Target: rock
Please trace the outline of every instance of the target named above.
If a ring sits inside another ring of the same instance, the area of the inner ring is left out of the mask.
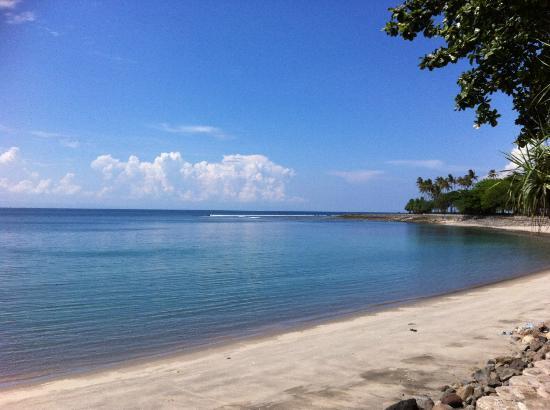
[[[545,373],[548,375],[550,375],[550,361],[539,361],[534,364],[535,367],[540,369]]]
[[[533,351],[537,351],[544,346],[544,343],[537,339],[530,343],[530,350]]]
[[[529,335],[524,336],[521,340],[521,343],[525,345],[527,345],[534,341],[534,336],[529,334]]]
[[[499,378],[496,372],[491,372],[489,376],[487,381],[487,385],[491,387],[497,387],[501,385],[502,385],[502,383]]]
[[[541,349],[533,355],[533,361],[537,361],[544,360],[546,356],[547,352],[543,351]]]
[[[523,401],[527,399],[537,399],[537,392],[534,387],[528,386],[508,386],[504,387],[500,387],[496,388],[498,396],[506,400],[515,401]]]
[[[485,369],[477,369],[472,375],[473,378],[477,381],[482,384],[487,384],[488,378],[488,374],[489,372]]]
[[[470,385],[467,385],[460,388],[456,391],[456,394],[463,400],[461,401],[465,401],[473,395],[474,391],[474,387]]]
[[[494,361],[495,361],[495,365],[496,367],[506,365],[504,364],[509,364],[513,359],[512,357],[508,356],[499,356],[501,357],[496,357]]]
[[[416,403],[419,409],[424,410],[432,410],[434,406],[434,402],[433,401],[430,397],[426,396],[415,396]]]
[[[450,390],[450,386],[448,385],[444,385],[440,387],[439,388],[438,390],[442,392],[444,392],[448,390],[449,388]]]
[[[518,358],[514,358],[516,359],[512,359],[509,363],[509,367],[513,369],[521,371],[522,370],[526,367],[526,363],[522,360]]]
[[[512,377],[519,374],[518,371],[511,368],[502,367],[498,367],[500,368],[497,368],[496,372],[500,380],[503,382],[510,379]]]
[[[496,394],[496,390],[492,387],[487,386],[487,387],[484,388],[484,394],[488,395],[492,394]]]
[[[478,399],[483,396],[483,388],[479,386],[476,386],[474,389],[473,396],[472,396],[474,401]]]
[[[386,408],[386,410],[419,410],[419,408],[417,405],[417,401],[413,398],[405,400],[402,400]]]
[[[461,397],[458,394],[454,393],[444,393],[440,400],[442,404],[446,404],[454,408],[457,408],[462,407],[462,403],[463,401]]]
[[[490,387],[494,388],[498,387],[502,385],[502,383],[495,375],[495,377],[490,379],[487,384]]]
[[[453,410],[453,407],[450,406],[445,404],[440,403],[436,403],[433,408],[432,410]]]
[[[520,410],[520,407],[516,403],[511,401],[505,400],[496,396],[484,396],[479,399],[476,403],[476,409],[479,410]]]

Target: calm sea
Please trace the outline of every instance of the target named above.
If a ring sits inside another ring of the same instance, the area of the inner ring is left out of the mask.
[[[217,211],[47,210],[0,209],[0,387],[116,363],[129,359],[156,355],[291,327],[370,308],[381,304],[443,293],[516,276],[550,266],[550,242],[532,237],[472,229],[397,223],[340,220],[326,215],[286,213],[241,213]]]

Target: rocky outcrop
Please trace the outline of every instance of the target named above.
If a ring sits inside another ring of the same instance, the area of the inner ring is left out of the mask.
[[[550,329],[543,323],[536,325],[529,323],[524,326],[514,329],[510,334],[512,340],[516,343],[517,353],[511,356],[501,356],[488,360],[485,366],[474,371],[470,379],[450,386],[446,385],[441,388],[442,394],[435,403],[424,405],[414,400],[417,409],[429,410],[462,408],[472,410],[476,409],[485,410],[546,410],[550,409]],[[397,404],[407,401],[403,400]]]

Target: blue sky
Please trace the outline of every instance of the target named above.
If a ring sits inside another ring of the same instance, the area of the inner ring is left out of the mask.
[[[434,49],[438,43],[421,39],[411,43],[386,36],[381,30],[389,16],[387,8],[399,2],[393,1],[144,1],[60,1],[0,0],[0,206],[113,207],[141,208],[400,211],[409,197],[416,196],[415,177],[464,173],[470,167],[482,175],[506,165],[502,152],[510,151],[517,132],[509,99],[496,96],[495,101],[503,116],[498,127],[473,129],[473,112],[454,112],[457,75],[466,67],[459,65],[432,72],[418,70],[419,56]]]

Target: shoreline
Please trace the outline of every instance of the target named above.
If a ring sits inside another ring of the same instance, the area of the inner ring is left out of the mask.
[[[109,392],[98,387],[98,382],[106,378],[118,382],[122,381],[117,374],[132,374],[131,379],[140,375],[150,373],[152,369],[160,369],[176,365],[186,368],[194,362],[208,360],[222,356],[226,356],[228,351],[245,350],[259,346],[276,344],[279,339],[297,338],[298,344],[305,342],[308,337],[334,328],[353,327],[356,333],[365,330],[353,325],[373,321],[380,316],[400,316],[400,312],[411,310],[429,310],[435,305],[488,292],[493,292],[497,289],[508,288],[524,288],[535,282],[549,283],[550,269],[533,273],[528,273],[489,284],[482,284],[473,288],[462,289],[441,295],[434,295],[380,305],[328,319],[320,319],[319,323],[302,324],[295,327],[260,334],[237,339],[233,338],[212,346],[200,346],[184,351],[173,352],[154,357],[143,357],[101,368],[53,378],[49,380],[20,384],[0,390],[0,406],[17,407],[18,402],[25,403],[22,407],[34,407],[32,398],[40,397],[42,393],[47,392],[46,402],[52,399],[51,404],[59,403],[60,397],[56,396],[55,392],[75,393],[86,386],[100,388],[95,397],[102,397]],[[159,387],[165,386],[169,381],[160,382],[155,376],[162,376],[154,373],[148,383],[160,383]],[[357,346],[352,345],[348,347],[350,355],[356,354]],[[217,377],[223,376],[225,362],[221,363]],[[550,317],[550,303],[546,303],[546,317]],[[386,401],[397,398],[384,394]],[[278,393],[283,396],[288,395],[284,389]],[[69,400],[68,407],[72,407],[76,404]],[[414,332],[404,333],[410,337]],[[499,335],[498,339],[502,342],[503,336]],[[386,389],[393,384],[386,383]],[[220,358],[230,363],[228,358]],[[206,409],[211,406],[198,406]],[[550,292],[550,283],[546,286]],[[476,360],[475,355],[469,361]],[[212,371],[216,372],[216,366]]]
[[[476,284],[472,286],[460,288],[451,291],[373,304],[362,308],[354,309],[312,318],[264,326],[244,335],[227,335],[214,342],[198,344],[185,347],[178,347],[162,352],[151,352],[138,357],[132,357],[107,363],[70,370],[64,373],[40,376],[33,378],[23,378],[13,381],[0,381],[0,395],[4,392],[34,387],[61,380],[85,377],[109,371],[115,371],[131,367],[173,360],[185,359],[186,357],[215,351],[235,345],[264,341],[290,333],[307,331],[325,325],[335,324],[373,315],[383,312],[420,305],[424,303],[437,302],[438,299],[462,295],[472,291],[484,289],[503,284],[518,282],[533,277],[544,276],[550,273],[550,265],[544,269],[522,273],[495,281]],[[511,234],[526,234],[516,231]]]
[[[338,216],[337,218],[348,220],[357,220],[387,222],[398,222],[441,225],[463,227],[468,227],[481,228],[502,231],[509,231],[518,233],[543,234],[545,235],[550,234],[550,224],[545,224],[539,228],[531,218],[523,216],[509,216],[499,215],[481,216],[454,214],[417,214],[395,213],[346,213]]]

